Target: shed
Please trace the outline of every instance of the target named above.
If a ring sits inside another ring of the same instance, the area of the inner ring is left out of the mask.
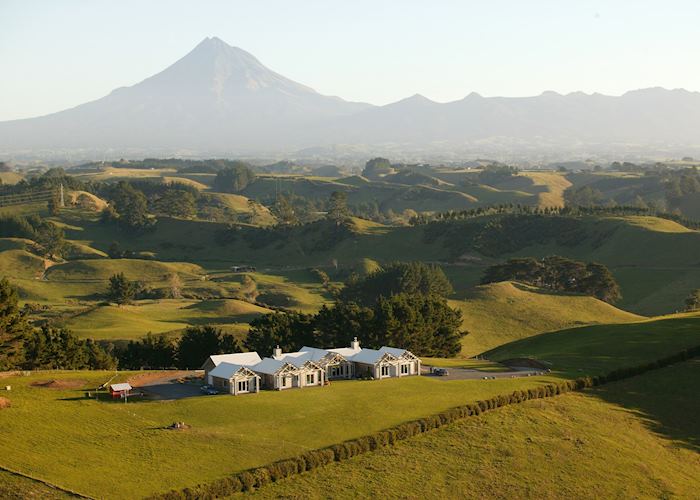
[[[111,395],[113,399],[125,397],[129,395],[131,390],[132,390],[132,386],[128,383],[118,383],[116,384],[111,384],[109,387]]]

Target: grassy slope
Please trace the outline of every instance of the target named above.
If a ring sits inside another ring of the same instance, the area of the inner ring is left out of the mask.
[[[36,498],[44,500],[59,500],[75,498],[77,497],[62,492],[35,480],[0,470],[0,497],[4,500],[24,500],[32,498]]]
[[[611,325],[600,325],[568,329],[534,336],[507,344],[485,353],[490,360],[500,361],[511,358],[530,357],[551,363],[553,369],[572,375],[583,372],[590,375],[606,372],[615,366],[632,366],[638,363],[639,358],[656,359],[673,354],[684,348],[700,345],[700,314],[680,314],[672,316],[634,323]]]
[[[186,300],[159,300],[157,301],[140,301],[134,305],[118,306],[113,305],[97,307],[72,317],[63,324],[79,336],[97,339],[138,339],[150,332],[155,334],[180,330],[192,325],[206,325],[229,326],[238,331],[247,331],[247,323],[259,315],[269,312],[269,310],[252,304],[236,300],[190,301]]]
[[[619,307],[645,315],[663,314],[674,311],[681,307],[684,299],[700,280],[700,232],[687,230],[672,222],[650,217],[629,217],[586,218],[586,223],[591,233],[600,236],[601,240],[592,239],[575,246],[561,246],[553,244],[530,246],[512,254],[512,256],[531,256],[538,257],[556,254],[587,261],[598,261],[609,267],[620,284],[623,294]]]
[[[696,388],[700,378],[700,361],[691,361],[582,394],[569,394],[553,399],[532,401],[468,419],[377,452],[367,454],[265,487],[254,494],[255,498],[327,498],[331,484],[334,498],[382,497],[390,491],[392,496],[416,498],[536,498],[547,499],[570,498],[695,498],[700,488],[700,444],[700,421],[695,417],[700,409]]]
[[[554,294],[516,283],[504,282],[477,287],[459,300],[451,300],[450,304],[463,312],[463,328],[470,333],[463,340],[462,356],[472,356],[506,343],[540,333],[568,327],[587,324],[628,322],[643,319],[639,316],[623,311],[592,297],[582,296]]]
[[[277,392],[269,391],[242,397],[219,396],[191,398],[172,402],[100,403],[83,398],[83,390],[56,390],[30,387],[31,382],[53,378],[81,378],[90,388],[109,379],[113,374],[101,372],[37,373],[27,377],[5,378],[2,383],[12,385],[12,408],[0,411],[0,449],[11,449],[13,453],[0,455],[0,464],[94,496],[110,498],[131,498],[175,487],[182,487],[222,476],[230,472],[263,464],[313,448],[321,447],[467,402],[547,381],[546,377],[481,381],[445,381],[423,377],[386,380],[337,382],[328,387]],[[174,421],[183,421],[193,427],[185,433],[161,429]],[[139,477],[138,481],[124,481],[113,474],[114,469],[129,477]]]

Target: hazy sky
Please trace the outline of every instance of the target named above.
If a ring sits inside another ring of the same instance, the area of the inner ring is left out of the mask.
[[[49,113],[101,97],[117,87],[132,85],[161,70],[188,52],[206,36],[216,36],[255,55],[268,67],[319,92],[380,105],[419,93],[439,102],[458,99],[473,91],[486,95],[523,96],[553,90],[564,93],[577,90],[619,95],[627,90],[653,86],[700,90],[700,34],[696,25],[700,19],[700,4],[697,0],[631,1],[543,0],[481,1],[343,0],[185,1],[167,0],[111,1],[93,0],[0,0],[0,121]]]

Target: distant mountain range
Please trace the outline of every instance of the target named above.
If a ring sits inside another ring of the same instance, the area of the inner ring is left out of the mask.
[[[230,155],[291,152],[306,148],[338,148],[358,146],[377,149],[436,150],[494,150],[583,149],[593,152],[620,149],[692,151],[700,148],[700,92],[654,88],[632,91],[618,97],[596,94],[547,92],[535,97],[512,98],[496,97],[486,98],[474,93],[454,102],[438,103],[418,95],[384,106],[346,101],[338,97],[324,96],[265,67],[254,56],[217,38],[207,38],[181,59],[163,71],[131,87],[118,88],[103,98],[70,109],[38,118],[0,122],[0,153],[73,150],[168,154]]]

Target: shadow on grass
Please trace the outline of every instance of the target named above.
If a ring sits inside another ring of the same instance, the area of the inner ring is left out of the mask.
[[[700,382],[700,358],[692,360],[619,382],[600,387],[588,393],[607,402],[621,406],[639,416],[652,431],[669,439],[693,451],[700,452],[700,398],[698,398],[698,386]]]

